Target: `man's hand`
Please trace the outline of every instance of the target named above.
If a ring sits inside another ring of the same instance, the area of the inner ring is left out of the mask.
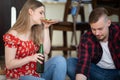
[[[87,80],[87,77],[85,75],[81,74],[76,74],[76,80]]]

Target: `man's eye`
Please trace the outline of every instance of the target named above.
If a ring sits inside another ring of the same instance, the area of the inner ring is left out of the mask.
[[[95,29],[90,29],[93,31],[95,31]]]
[[[103,30],[103,28],[99,28],[98,30]]]

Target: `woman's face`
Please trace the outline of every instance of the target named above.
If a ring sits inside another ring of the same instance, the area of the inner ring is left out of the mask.
[[[41,24],[41,19],[45,18],[45,9],[42,5],[41,7],[34,9],[36,10],[29,9],[30,18],[32,23],[35,24]]]

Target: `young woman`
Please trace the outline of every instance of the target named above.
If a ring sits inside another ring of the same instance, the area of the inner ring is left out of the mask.
[[[40,2],[36,0],[27,0],[22,9],[15,24],[11,28],[3,37],[3,39],[5,43],[5,56],[6,72],[6,76],[7,80],[19,80],[17,79],[24,80],[61,80],[65,80],[66,72],[66,60],[62,57],[60,56],[54,57],[45,62],[45,68],[44,73],[40,74],[36,72],[36,63],[37,61],[41,63],[44,58],[42,56],[44,55],[37,54],[39,47],[39,43],[42,39],[44,47],[44,53],[47,54],[49,53],[50,49],[50,44],[49,31],[49,27],[52,23],[53,24],[57,22],[48,23],[50,22],[42,22],[42,18],[43,20],[45,17],[45,9],[44,5]],[[39,24],[44,26],[43,31],[44,36],[43,39],[35,38],[35,35],[38,35],[39,38],[40,36],[42,32],[35,32],[33,35],[34,29],[32,29],[32,28],[34,24]]]

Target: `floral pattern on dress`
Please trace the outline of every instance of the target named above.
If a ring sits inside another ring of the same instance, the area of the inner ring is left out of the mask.
[[[32,40],[28,41],[24,41],[11,34],[5,33],[7,34],[3,35],[3,39],[5,43],[4,45],[10,48],[16,48],[17,49],[15,58],[18,59],[22,59],[22,58],[36,54],[36,53],[38,50],[38,46],[35,45]],[[9,78],[20,78],[18,77],[26,75],[30,75],[34,76],[39,77],[39,75],[40,74],[36,73],[35,69],[36,71],[36,62],[31,62],[29,63],[24,65],[18,68],[12,69],[7,69],[6,67],[6,77]]]

